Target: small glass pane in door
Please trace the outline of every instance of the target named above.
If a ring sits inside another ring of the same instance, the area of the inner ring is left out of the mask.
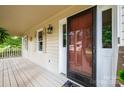
[[[66,47],[66,35],[67,37],[66,30],[66,24],[63,24],[63,47]]]
[[[102,12],[102,47],[105,48],[112,48],[112,9],[109,9]]]

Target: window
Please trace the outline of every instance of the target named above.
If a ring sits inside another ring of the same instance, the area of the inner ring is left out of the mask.
[[[102,12],[102,47],[105,48],[112,48],[112,9],[109,9]]]
[[[24,47],[27,51],[28,49],[28,36],[25,36],[23,40],[24,44],[23,42],[24,46]]]
[[[66,34],[67,36],[66,29],[66,24],[63,24],[63,47],[66,47]]]
[[[39,31],[37,35],[37,39],[38,47],[38,51],[42,51],[43,49],[43,31]]]

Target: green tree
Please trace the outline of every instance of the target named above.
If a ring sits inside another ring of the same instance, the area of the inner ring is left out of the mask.
[[[21,48],[21,37],[14,36],[10,36],[7,32],[7,30],[1,27],[0,28],[0,48]]]
[[[4,42],[9,35],[7,32],[7,30],[1,27],[0,28],[0,44],[4,43]]]
[[[21,37],[15,37],[17,36],[12,37],[14,36],[10,36],[5,40],[7,41],[3,44],[6,46],[9,46],[11,48],[20,48],[21,46]]]
[[[4,42],[5,43],[0,44],[0,48],[21,48],[21,37],[13,36],[8,36]]]

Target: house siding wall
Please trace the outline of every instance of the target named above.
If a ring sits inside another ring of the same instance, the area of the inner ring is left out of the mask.
[[[122,8],[122,28],[121,33],[122,31],[121,38],[121,46],[124,46],[124,6],[122,6],[121,10]]]
[[[42,22],[26,31],[25,35],[28,35],[29,40],[28,42],[29,46],[28,47],[28,51],[24,49],[24,46],[23,49],[23,56],[29,59],[33,62],[34,62],[39,65],[43,67],[52,72],[57,74],[58,73],[59,57],[59,22],[58,24],[59,20],[60,20],[64,18],[72,15],[78,12],[83,11],[83,10],[88,8],[92,6],[86,6],[80,5],[82,6],[72,6],[58,13]],[[44,30],[45,26],[47,28],[50,23],[53,27],[53,33],[51,34],[47,34],[45,35],[44,33],[44,43],[43,47],[44,47],[42,52],[40,53],[36,51],[36,35],[35,35],[37,30],[43,28]],[[30,41],[30,39],[32,36],[32,41]]]

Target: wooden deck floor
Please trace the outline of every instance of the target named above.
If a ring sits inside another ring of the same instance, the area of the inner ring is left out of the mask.
[[[55,75],[52,73],[50,73],[50,72],[35,64],[26,59],[22,58],[10,58],[8,59],[0,59],[0,87],[59,87],[63,85],[67,80],[65,77],[57,75]]]

